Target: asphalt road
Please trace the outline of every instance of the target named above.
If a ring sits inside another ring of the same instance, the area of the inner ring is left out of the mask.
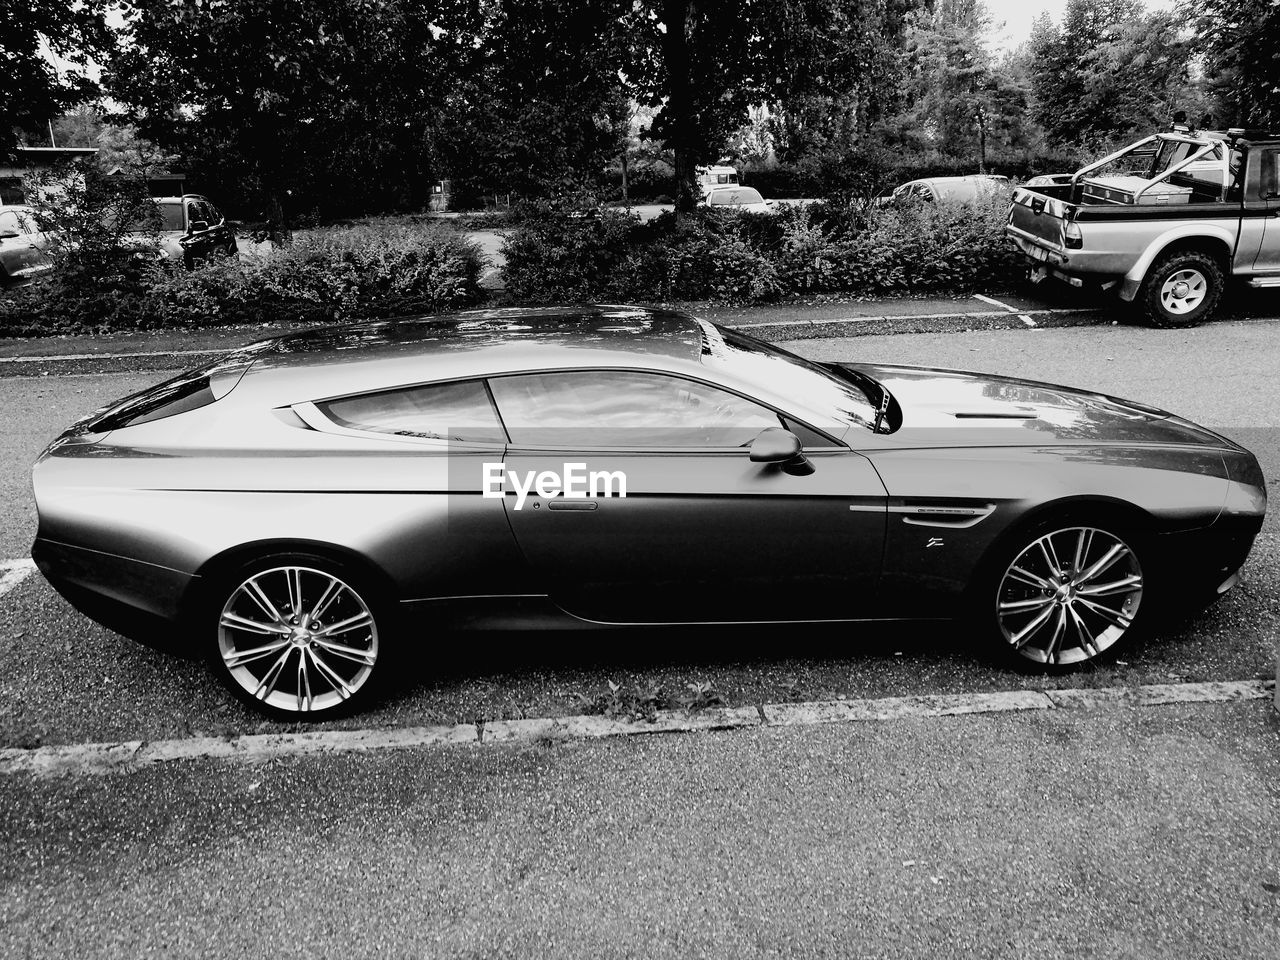
[[[1267,703],[1246,704],[889,722],[497,747],[445,747],[404,753],[281,760],[260,767],[229,762],[180,763],[113,776],[54,780],[0,779],[0,955],[8,957],[416,957],[665,957],[1000,958],[1273,957],[1280,932],[1280,851],[1273,840],[1280,817],[1280,726]]]

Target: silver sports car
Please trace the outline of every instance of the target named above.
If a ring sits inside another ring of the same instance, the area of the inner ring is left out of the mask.
[[[328,328],[261,342],[113,404],[75,423],[40,456],[33,473],[40,522],[32,554],[46,578],[84,612],[127,633],[154,619],[181,623],[232,691],[276,715],[325,717],[369,698],[401,655],[439,644],[440,631],[483,628],[836,621],[965,617],[1016,661],[1053,668],[1104,656],[1163,610],[1207,603],[1234,584],[1263,518],[1267,496],[1257,459],[1236,443],[1164,411],[1112,397],[1013,378],[875,364],[815,364],[733,331],[677,313],[624,306],[462,313]]]

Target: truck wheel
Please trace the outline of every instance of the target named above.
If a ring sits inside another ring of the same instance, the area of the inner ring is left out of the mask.
[[[1194,326],[1210,318],[1216,309],[1224,288],[1224,279],[1221,267],[1213,257],[1195,250],[1170,254],[1162,258],[1151,268],[1144,282],[1140,298],[1142,312],[1149,325],[1160,328],[1170,328]]]

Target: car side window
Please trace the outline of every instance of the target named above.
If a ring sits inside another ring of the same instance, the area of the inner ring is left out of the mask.
[[[7,232],[12,231],[21,234],[26,232],[15,211],[0,211],[0,232]]]
[[[189,226],[197,221],[203,221],[211,225],[210,216],[207,205],[202,201],[194,200],[187,203],[187,224]]]
[[[314,406],[326,417],[338,425],[350,429],[410,437],[503,444],[507,439],[483,383],[478,380],[410,387],[319,402]]]
[[[1280,195],[1280,150],[1271,150],[1261,154],[1261,194],[1264,199],[1273,199]]]
[[[489,384],[513,445],[589,449],[632,448],[718,448],[747,446],[763,428],[781,426],[780,416],[767,407],[706,384],[663,374],[615,370],[553,372],[492,378]]]

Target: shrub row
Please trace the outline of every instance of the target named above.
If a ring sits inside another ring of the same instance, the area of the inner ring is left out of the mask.
[[[979,205],[880,208],[864,203],[780,207],[776,216],[699,211],[677,227],[669,214],[644,224],[623,211],[602,207],[578,209],[542,202],[525,211],[509,234],[505,245],[507,293],[517,303],[601,300],[754,302],[789,294],[824,292],[884,293],[935,290],[961,291],[1008,280],[1018,260],[1003,236],[1008,201],[999,199]]]
[[[0,297],[0,336],[24,336],[164,327],[197,327],[274,322],[344,321],[455,308],[477,302],[483,259],[479,249],[453,230],[439,226],[405,227],[374,225],[299,234],[291,245],[266,254],[219,260],[189,271],[121,250],[113,262],[78,263],[72,253],[43,279]]]

